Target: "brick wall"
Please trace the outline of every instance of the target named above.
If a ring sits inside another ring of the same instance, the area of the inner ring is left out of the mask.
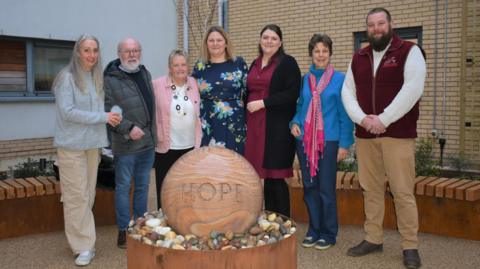
[[[53,138],[49,138],[44,138],[26,139],[16,140],[0,141],[0,160],[7,160],[38,155],[49,155],[57,153],[53,145]]]
[[[463,153],[475,163],[476,169],[480,167],[480,150],[462,142],[461,134],[464,130],[463,118],[461,118],[462,96],[461,80],[463,72],[462,49],[467,45],[462,28],[467,23],[461,19],[468,9],[464,7],[464,0],[448,1],[448,12],[445,12],[444,1],[438,1],[438,22],[437,35],[435,35],[435,1],[424,0],[390,1],[307,1],[271,0],[262,1],[244,0],[230,0],[228,13],[229,19],[229,32],[238,55],[243,56],[249,64],[256,56],[259,33],[264,24],[275,23],[282,27],[285,50],[296,58],[302,71],[305,72],[310,63],[307,49],[308,41],[313,33],[325,33],[332,37],[334,54],[332,60],[336,69],[345,72],[351,59],[354,41],[353,33],[366,30],[365,16],[370,9],[381,5],[391,12],[395,28],[414,27],[419,26],[423,27],[423,47],[427,54],[428,75],[422,100],[418,132],[420,137],[431,138],[431,132],[434,127],[447,139],[445,157]],[[448,22],[448,53],[445,53],[445,18],[446,14]],[[179,46],[183,46],[182,16],[179,16]],[[193,64],[197,51],[190,45],[190,63]],[[479,128],[472,136],[480,137]],[[438,144],[436,144],[436,157],[439,157]],[[476,104],[476,110],[480,109],[480,99]],[[434,89],[434,78],[435,70],[437,80]],[[448,64],[444,67],[445,55]],[[435,51],[435,40],[437,44],[437,55]],[[475,90],[478,94],[478,82]],[[475,13],[469,12],[470,18]],[[436,69],[434,68],[436,58]]]

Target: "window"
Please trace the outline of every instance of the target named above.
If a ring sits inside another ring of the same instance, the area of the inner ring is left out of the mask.
[[[14,41],[0,40],[0,91],[1,93],[10,91],[15,92],[24,91],[26,88],[26,62],[25,43],[18,41]]]
[[[421,26],[419,27],[414,27],[398,28],[394,29],[394,31],[400,38],[411,41],[419,45],[420,46],[422,46],[422,28]],[[363,32],[355,32],[354,35],[354,51],[355,51],[368,45],[368,41],[366,31],[361,31]]]
[[[53,100],[53,96],[51,89],[53,81],[57,73],[66,65],[70,59],[74,44],[72,41],[58,41],[38,39],[31,39],[0,36],[0,101],[17,101],[40,100]]]

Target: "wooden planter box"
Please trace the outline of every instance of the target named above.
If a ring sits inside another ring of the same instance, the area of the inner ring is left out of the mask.
[[[269,244],[257,247],[234,250],[211,250],[207,251],[189,250],[179,250],[150,246],[133,239],[133,238],[127,235],[127,268],[132,269],[165,269],[170,268],[207,269],[235,269],[239,268],[260,269],[265,269],[269,268],[276,269],[297,269],[297,247],[296,233],[288,238],[281,240],[274,244]]]
[[[480,181],[419,176],[416,180],[415,192],[419,214],[419,231],[434,234],[474,240],[480,240]],[[339,223],[343,225],[363,225],[364,221],[363,196],[356,174],[351,172],[337,172],[337,206]],[[291,202],[291,217],[298,222],[308,222],[308,214],[303,199],[303,189],[301,185],[300,174],[298,170],[294,174],[294,178],[289,181]],[[397,229],[393,200],[387,185],[385,199],[385,212],[384,227],[390,229]]]
[[[60,183],[53,177],[36,177],[38,178],[15,179],[0,180],[0,222],[0,239],[38,233],[50,232],[64,229],[63,208],[60,198]],[[112,190],[97,188],[96,196],[93,210],[96,226],[115,224],[114,193]]]

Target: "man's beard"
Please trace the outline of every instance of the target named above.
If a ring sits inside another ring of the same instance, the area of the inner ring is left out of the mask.
[[[393,33],[391,28],[389,28],[388,32],[382,35],[379,39],[376,39],[372,33],[372,35],[368,35],[368,40],[374,51],[383,51],[388,45],[389,44],[392,37]]]
[[[140,63],[138,60],[134,62],[122,61],[121,62],[122,67],[128,70],[129,71],[137,71],[139,67]]]

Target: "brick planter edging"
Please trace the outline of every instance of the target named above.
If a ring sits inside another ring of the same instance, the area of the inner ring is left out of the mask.
[[[428,233],[474,240],[480,240],[480,181],[420,176],[416,178],[415,191],[419,215],[419,231]],[[363,225],[364,220],[363,199],[362,191],[356,173],[338,171],[337,176],[337,207],[339,223],[345,225]],[[293,178],[289,180],[291,215],[294,220],[302,222],[308,221],[308,216],[303,199],[303,188],[301,184],[301,175],[295,168]],[[397,229],[393,199],[386,184],[384,228]]]
[[[60,201],[60,182],[54,177],[34,177],[23,179],[12,179],[0,180],[0,222],[0,239],[38,233],[57,231],[64,229],[63,211],[63,207]],[[114,198],[114,194],[113,190],[97,188],[95,202],[93,210],[96,226],[115,224]]]

